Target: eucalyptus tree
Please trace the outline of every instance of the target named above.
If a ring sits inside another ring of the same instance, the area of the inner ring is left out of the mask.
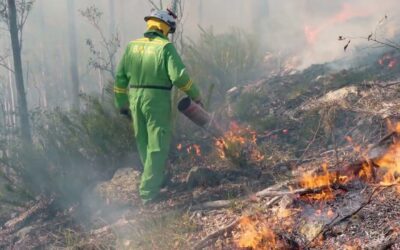
[[[7,68],[14,73],[16,86],[18,99],[18,107],[20,122],[20,126],[22,139],[28,142],[32,142],[31,129],[30,124],[28,107],[25,89],[21,54],[22,52],[23,32],[23,28],[27,20],[29,14],[32,9],[35,0],[0,0],[0,16],[1,20],[7,27],[10,35],[12,52],[14,64],[13,69]]]

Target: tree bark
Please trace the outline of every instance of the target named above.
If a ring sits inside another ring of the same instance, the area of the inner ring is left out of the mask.
[[[49,74],[49,69],[47,52],[46,45],[47,40],[43,39],[40,41],[41,59],[41,65],[40,69],[41,77],[42,82],[39,88],[40,88],[40,92],[43,97],[43,105],[46,110],[48,106],[48,102],[50,98],[50,92],[51,86],[50,81],[48,76]],[[40,1],[37,7],[40,27],[40,35],[45,36],[47,28],[46,25],[45,16],[44,12],[45,4],[43,1]]]
[[[21,131],[22,139],[29,143],[33,142],[32,141],[28,109],[24,84],[23,72],[22,68],[21,49],[21,45],[19,41],[18,29],[17,20],[17,12],[16,7],[15,0],[7,0],[8,4],[9,18],[9,29],[10,33],[14,64],[14,68],[18,98],[18,105],[20,120]]]
[[[67,5],[69,20],[69,41],[70,67],[70,71],[72,83],[72,107],[75,109],[79,109],[80,105],[79,104],[79,90],[80,86],[78,69],[77,50],[77,38],[76,23],[76,19],[75,0],[67,0],[68,7]]]

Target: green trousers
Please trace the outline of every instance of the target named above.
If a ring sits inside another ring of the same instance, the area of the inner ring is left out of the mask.
[[[130,101],[130,108],[132,113],[134,132],[140,157],[144,167],[144,170],[141,177],[140,190],[139,190],[141,199],[145,202],[154,199],[159,193],[162,184],[164,180],[165,167],[168,156],[172,132],[171,109],[171,96],[170,91],[159,89],[130,89],[129,95]]]

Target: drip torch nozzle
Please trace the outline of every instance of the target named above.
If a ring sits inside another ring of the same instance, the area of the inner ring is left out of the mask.
[[[178,106],[178,110],[182,113],[193,122],[197,125],[203,128],[215,137],[219,138],[223,137],[223,133],[222,130],[215,120],[213,116],[211,115],[206,111],[198,104],[193,101],[188,97],[185,97],[179,102]]]

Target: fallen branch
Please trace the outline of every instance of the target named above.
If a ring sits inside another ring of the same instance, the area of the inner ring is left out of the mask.
[[[24,226],[28,221],[38,214],[39,214],[46,210],[53,202],[55,198],[53,197],[42,197],[39,201],[26,211],[22,213],[18,216],[8,221],[2,226],[2,230],[0,232],[0,238],[4,235],[9,234],[18,230]]]
[[[309,193],[313,193],[321,191],[324,187],[320,187],[316,188],[312,188],[314,189],[307,188],[303,188],[290,191],[279,191],[267,189],[260,191],[256,193],[256,196],[260,198],[265,197],[272,197],[290,195],[300,195]]]
[[[199,210],[216,209],[220,209],[228,207],[232,205],[235,201],[233,200],[217,200],[215,201],[211,201],[199,204],[194,206],[189,209],[194,210]]]
[[[121,219],[116,222],[110,225],[107,225],[97,229],[90,231],[90,234],[93,235],[101,235],[105,233],[107,233],[111,231],[116,228],[120,228],[130,224],[132,221],[127,220],[125,219]]]
[[[216,209],[220,209],[225,208],[230,206],[236,202],[245,201],[254,201],[254,196],[251,196],[237,201],[233,200],[219,200],[206,202],[196,205],[192,206],[189,210],[201,210]],[[271,193],[280,194],[275,196],[277,197],[281,197],[285,195],[287,195],[286,191],[276,191],[279,189],[289,183],[286,181],[284,182],[280,182],[257,193],[255,194],[256,198],[269,197],[274,197]],[[265,192],[263,193],[269,192],[269,194],[265,195],[256,195],[261,192]]]
[[[267,208],[271,206],[277,202],[278,200],[282,198],[283,197],[278,196],[273,198],[265,204],[266,209]]]

